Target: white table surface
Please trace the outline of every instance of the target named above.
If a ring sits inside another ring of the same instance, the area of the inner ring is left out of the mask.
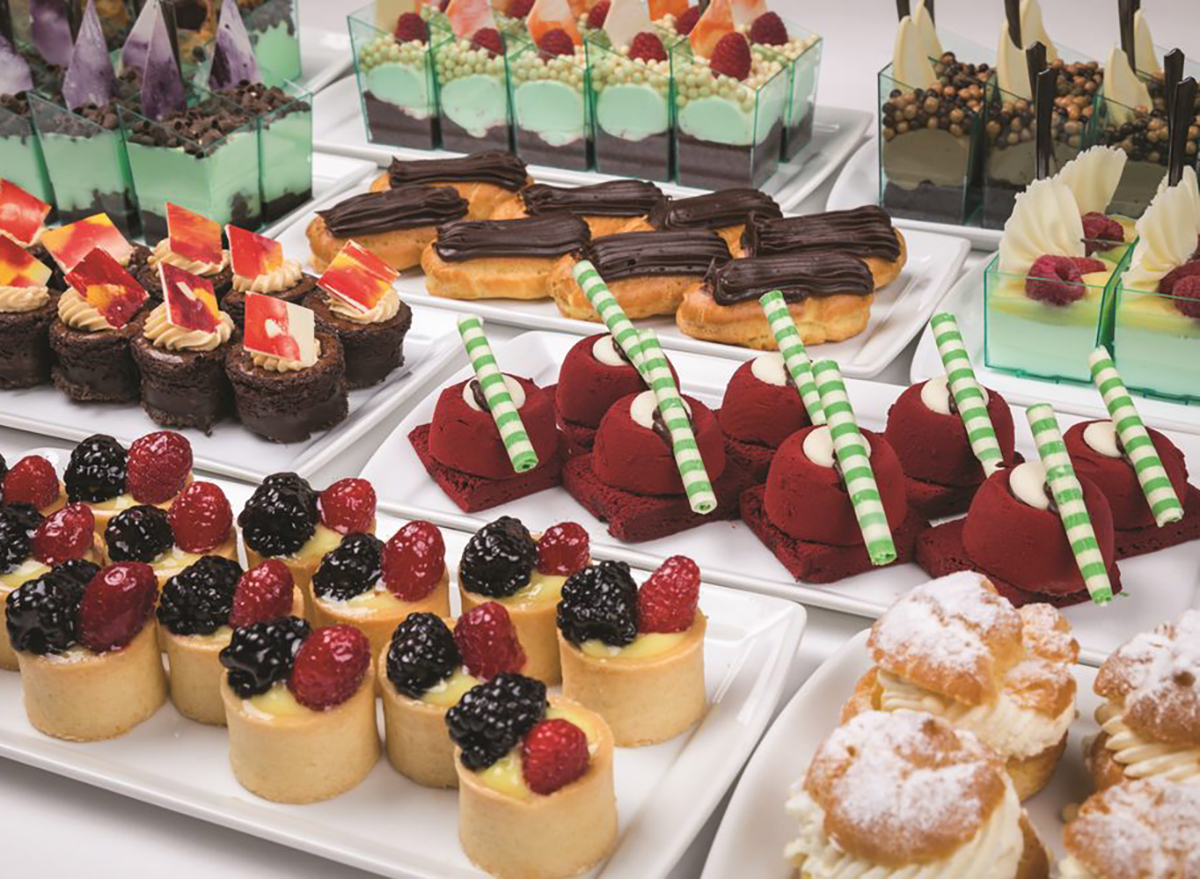
[[[169,876],[173,879],[210,879],[214,876],[280,879],[327,879],[331,877],[364,877],[368,874],[246,835],[211,825],[11,762],[0,759],[0,849],[4,854],[4,875],[87,876],[91,879],[137,879],[144,876]],[[819,100],[826,104],[872,110],[875,103],[875,73],[891,55],[895,16],[892,0],[840,0],[836,2],[774,0],[771,7],[825,36]],[[1043,0],[1045,22],[1051,36],[1077,50],[1102,59],[1117,36],[1116,3],[1105,0]],[[809,608],[809,626],[791,676],[784,702],[824,659],[867,624],[863,619]],[[937,0],[936,9],[940,27],[990,47],[995,43],[1003,17],[1003,3],[978,0]],[[1178,39],[1188,57],[1200,57],[1200,33],[1188,0],[1145,0],[1144,5],[1157,43]],[[359,473],[375,448],[408,411],[406,406],[366,436],[340,460],[327,467],[312,480],[316,486]],[[341,30],[345,15],[363,4],[338,0],[300,0],[303,26]],[[720,816],[720,809],[672,873],[672,879],[698,876]],[[70,444],[0,427],[0,451],[6,453],[34,446],[66,446]],[[915,340],[880,377],[880,381],[906,384]],[[829,182],[800,208],[802,212],[821,210],[833,181]],[[497,341],[508,339],[520,331],[494,325],[488,332]],[[981,263],[981,253],[968,258],[967,271]],[[436,376],[429,383],[431,388],[445,376]]]

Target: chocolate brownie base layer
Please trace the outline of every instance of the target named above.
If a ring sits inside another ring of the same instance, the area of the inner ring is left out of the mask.
[[[517,127],[515,131],[516,151],[519,157],[527,163],[573,170],[586,170],[590,169],[589,142],[583,137],[573,143],[561,146],[552,146],[535,133]]]
[[[923,517],[932,520],[962,515],[966,513],[979,486],[964,487],[946,486],[905,476],[905,485],[909,505]]]
[[[530,471],[504,479],[491,479],[459,471],[446,466],[434,459],[429,449],[430,424],[424,424],[411,431],[408,438],[422,464],[433,480],[454,503],[465,512],[472,513],[492,508],[560,485],[562,480],[564,442],[560,442],[553,458]]]
[[[49,328],[56,318],[58,295],[52,294],[46,304],[32,311],[17,313],[0,312],[0,380],[0,389],[15,389],[31,387],[47,383],[51,380],[53,357],[49,342]]]
[[[232,388],[226,375],[224,364],[229,343],[211,351],[171,351],[158,348],[140,332],[145,317],[138,319],[139,331],[131,343],[132,354],[141,374],[142,409],[159,425],[178,428],[196,428],[210,434],[213,425],[233,410]]]
[[[882,206],[890,213],[896,216],[942,223],[959,224],[964,222],[964,197],[962,188],[941,186],[923,181],[916,189],[906,189],[889,183],[885,186]]]
[[[464,128],[453,122],[443,115],[440,119],[440,125],[443,149],[457,152],[470,153],[493,149],[506,151],[510,149],[509,136],[509,129],[507,125],[497,125],[487,130],[483,137],[475,137]]]
[[[1118,560],[1137,556],[1200,539],[1200,489],[1189,485],[1186,495],[1183,499],[1185,514],[1182,520],[1160,528],[1153,524],[1144,528],[1115,531],[1115,555]]]
[[[595,152],[597,171],[606,174],[637,177],[648,180],[667,181],[671,179],[673,168],[670,133],[666,132],[635,141],[618,138],[597,127]]]
[[[736,519],[739,513],[739,495],[753,484],[752,477],[733,462],[727,460],[725,471],[713,484],[718,504],[712,513],[705,515],[692,512],[686,496],[656,496],[636,494],[604,484],[596,477],[592,464],[592,454],[573,456],[563,467],[563,486],[589,513],[608,525],[608,534],[627,542],[640,542],[668,536],[711,522]]]
[[[760,484],[766,481],[772,461],[777,450],[771,447],[742,441],[725,435],[726,457],[736,461],[743,470],[750,474],[755,484]]]
[[[704,141],[681,133],[677,136],[677,157],[678,181],[680,185],[714,190],[733,187],[759,187],[772,175],[778,166],[782,140],[782,127],[777,121],[763,141],[755,145],[739,146]]]
[[[130,341],[134,334],[134,322],[127,324],[119,330],[106,330],[98,332],[81,332],[68,327],[59,320],[50,325],[49,342],[57,361],[52,370],[52,376],[55,386],[70,398],[80,402],[134,402],[140,399],[140,375],[130,352]]]
[[[305,297],[317,289],[316,278],[307,274],[303,274],[299,282],[293,287],[277,293],[267,294],[294,304],[301,304]],[[221,301],[221,309],[231,316],[236,326],[241,330],[244,326],[244,322],[246,293],[232,289]]]
[[[426,149],[432,149],[437,146],[438,132],[438,118],[432,115],[424,119],[414,118],[393,104],[378,98],[369,90],[362,94],[371,141],[379,144]]]
[[[343,348],[346,382],[351,389],[365,388],[381,382],[404,362],[403,343],[412,321],[411,309],[402,301],[396,315],[386,322],[370,324],[358,323],[338,316],[329,309],[326,295],[317,289],[304,297],[303,304],[314,312],[317,322],[328,330],[336,333]]]
[[[782,157],[785,161],[792,159],[805,147],[811,142],[813,133],[815,112],[810,111],[808,115],[797,124],[792,125],[785,129],[783,138]]]
[[[264,200],[262,204],[263,216],[263,223],[267,224],[277,221],[312,199],[312,191],[311,186],[304,191],[293,193],[286,193],[272,200]]]
[[[1030,592],[996,576],[977,566],[972,562],[965,548],[962,537],[965,519],[958,520],[931,527],[921,533],[917,538],[915,554],[917,564],[932,577],[936,578],[964,571],[973,571],[987,577],[1001,595],[1006,597],[1016,608],[1031,603],[1047,603],[1057,607],[1066,607],[1090,601],[1087,591],[1065,594],[1050,594]],[[1121,592],[1120,570],[1114,565],[1110,573],[1110,580],[1114,593]]]
[[[864,545],[848,546],[836,546],[800,540],[779,529],[768,520],[763,504],[766,486],[757,486],[743,493],[741,500],[741,516],[751,530],[798,581],[821,584],[833,583],[846,578],[878,569],[871,561]],[[913,560],[916,538],[929,524],[911,509],[906,519],[892,534],[898,557],[893,565],[904,564]]]
[[[157,302],[161,302],[163,298],[159,269],[147,261],[141,265],[137,266],[136,271],[131,272],[146,290],[150,297]],[[212,284],[214,294],[220,302],[229,293],[232,287],[232,270],[228,264],[214,275],[202,276]]]

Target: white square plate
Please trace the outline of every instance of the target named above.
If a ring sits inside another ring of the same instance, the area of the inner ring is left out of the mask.
[[[352,48],[348,33],[344,31],[338,32],[302,24],[300,31],[300,43],[302,67],[300,84],[309,91],[315,94],[328,86],[353,65]]]
[[[880,569],[827,585],[797,583],[747,526],[740,522],[714,522],[662,539],[634,544],[618,542],[562,488],[551,489],[477,514],[464,514],[426,474],[406,436],[413,428],[430,422],[437,396],[434,392],[415,406],[373,456],[362,475],[374,483],[382,507],[398,513],[472,531],[504,514],[518,516],[532,528],[543,528],[562,520],[576,520],[592,533],[596,555],[652,569],[672,554],[681,553],[694,558],[710,581],[854,614],[876,618],[904,592],[929,578],[915,563]],[[1199,541],[1120,562],[1125,596],[1109,606],[1079,605],[1065,610],[1083,649],[1083,661],[1097,665],[1107,653],[1133,635],[1198,604]],[[497,361],[506,372],[529,378],[542,387],[556,383],[560,364],[576,339],[549,333],[527,333],[496,348]],[[680,375],[683,390],[713,408],[719,407],[730,376],[738,366],[737,362],[675,351],[670,356]],[[903,389],[893,385],[851,380],[846,385],[860,425],[871,430],[883,431],[888,409]],[[1018,448],[1028,459],[1037,455],[1022,411],[1015,411]],[[1200,472],[1200,437],[1172,435],[1196,472]],[[443,387],[467,378],[466,368],[444,382]],[[1081,419],[1065,416],[1060,419],[1063,429]]]

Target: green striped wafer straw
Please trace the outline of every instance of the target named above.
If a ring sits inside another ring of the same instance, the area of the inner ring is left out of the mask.
[[[508,390],[504,375],[499,369],[494,355],[484,332],[481,319],[474,315],[459,316],[457,326],[472,366],[515,472],[524,473],[538,466],[539,460],[516,406]]]
[[[833,442],[837,459],[872,563],[877,566],[889,564],[896,560],[897,553],[868,454],[867,446],[858,426],[837,364],[830,359],[816,363],[813,372]]]
[[[826,421],[819,393],[813,378],[812,367],[803,342],[781,291],[775,290],[761,296],[759,302],[767,318],[781,354],[813,425],[824,425]]]
[[[1182,520],[1184,510],[1159,457],[1147,430],[1106,348],[1102,346],[1095,349],[1088,358],[1093,381],[1101,394],[1122,446],[1131,463],[1151,509],[1158,527]]]
[[[1113,598],[1112,588],[1083,496],[1083,490],[1074,471],[1059,428],[1054,410],[1049,404],[1041,403],[1029,407],[1026,412],[1036,446],[1046,471],[1046,479],[1057,507],[1078,566],[1092,600],[1097,604],[1108,604]]]
[[[590,261],[580,259],[572,269],[576,281],[609,330],[615,340],[623,349],[633,365],[645,377],[639,333]]]
[[[987,407],[982,390],[975,375],[954,314],[943,312],[934,316],[930,322],[939,354],[945,369],[949,388],[967,433],[972,450],[984,469],[985,475],[989,476],[1003,468],[1003,455]]]

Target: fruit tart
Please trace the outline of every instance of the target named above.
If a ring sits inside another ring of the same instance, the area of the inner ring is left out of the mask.
[[[725,437],[727,458],[734,460],[759,483],[764,482],[777,449],[791,434],[810,425],[809,416],[781,354],[770,351],[742,364],[734,373],[726,387],[721,407],[716,414]]]
[[[41,515],[46,516],[64,507],[67,502],[67,494],[65,486],[60,480],[53,464],[41,455],[26,455],[0,476],[0,502],[7,504],[25,504],[31,506]]]

